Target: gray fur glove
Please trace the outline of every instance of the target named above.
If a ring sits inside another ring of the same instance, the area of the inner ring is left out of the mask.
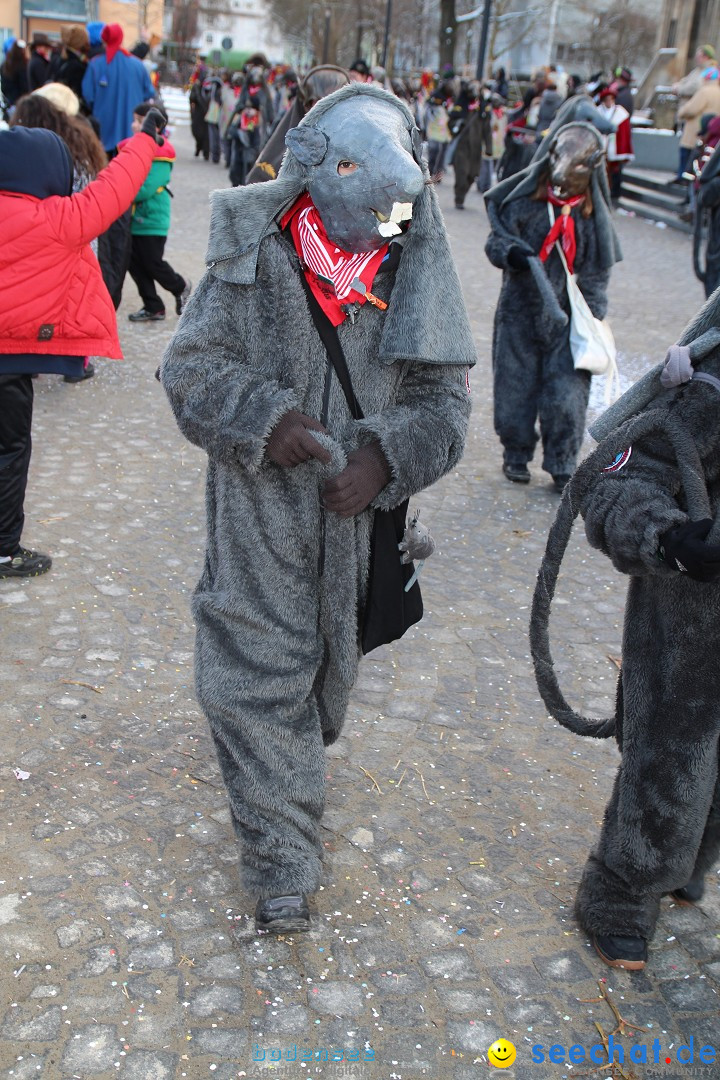
[[[271,432],[266,447],[266,454],[275,464],[285,467],[294,467],[313,458],[326,464],[330,463],[332,455],[309,433],[315,431],[326,434],[326,429],[316,420],[296,410],[291,410],[282,416]]]
[[[690,381],[693,375],[693,366],[689,346],[674,344],[668,349],[665,360],[665,365],[660,377],[661,384],[664,388],[669,389],[683,384]]]
[[[342,517],[352,517],[365,510],[391,479],[391,470],[378,442],[373,442],[348,453],[348,463],[345,469],[326,484],[323,492],[324,506]]]

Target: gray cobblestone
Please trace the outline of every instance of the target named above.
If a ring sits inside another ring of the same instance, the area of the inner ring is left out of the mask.
[[[665,1041],[717,1043],[720,946],[720,887],[714,874],[699,909],[682,909],[664,900],[650,965],[640,976],[604,968],[572,919],[573,898],[584,860],[594,841],[619,757],[614,746],[570,738],[547,719],[534,685],[526,637],[528,603],[557,501],[535,464],[530,485],[521,491],[504,481],[491,417],[489,353],[499,276],[481,253],[487,226],[479,198],[470,193],[463,216],[453,211],[451,185],[439,187],[476,335],[480,363],[471,376],[475,407],[466,457],[452,475],[417,500],[439,546],[422,575],[427,617],[400,644],[365,657],[343,736],[327,755],[326,867],[313,932],[301,940],[259,941],[249,917],[255,902],[239,888],[236,846],[212,743],[193,696],[191,594],[202,565],[204,456],[180,437],[153,372],[176,319],[150,327],[126,322],[137,301],[130,279],[118,316],[126,361],[98,361],[96,378],[75,388],[49,376],[36,381],[33,458],[27,504],[27,541],[52,551],[54,570],[39,580],[0,583],[0,621],[11,630],[0,664],[5,746],[0,853],[0,950],[10,992],[0,1027],[0,1060],[14,1079],[40,1075],[45,1080],[184,1077],[188,1080],[301,1076],[252,1059],[252,1046],[372,1047],[376,1059],[356,1067],[362,1080],[468,1080],[481,1074],[488,1045],[502,1034],[519,1049],[514,1080],[549,1080],[549,1068],[530,1062],[529,1041],[591,1044],[617,1022],[605,1004],[578,1001],[597,997],[600,977],[623,1015]],[[701,301],[686,239],[622,216],[617,220],[626,257],[613,273],[610,311],[626,382],[657,362]],[[617,671],[625,580],[590,549],[577,529],[556,600],[553,642],[563,683],[573,704],[609,707]],[[168,256],[197,282],[207,238],[206,191],[225,181],[221,171],[192,158],[187,133],[180,132]],[[31,773],[17,782],[12,767]]]

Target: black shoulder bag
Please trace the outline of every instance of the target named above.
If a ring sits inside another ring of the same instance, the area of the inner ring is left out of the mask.
[[[375,510],[371,540],[368,586],[361,631],[361,646],[363,654],[400,638],[408,629],[423,617],[423,604],[418,580],[406,591],[406,586],[415,572],[413,563],[402,563],[398,546],[404,536],[409,499],[390,510]],[[339,380],[351,414],[355,420],[362,420],[364,415],[355,395],[337,330],[323,312],[306,279],[305,274],[301,273],[313,321]]]

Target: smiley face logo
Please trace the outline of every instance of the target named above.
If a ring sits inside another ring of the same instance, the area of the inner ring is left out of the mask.
[[[489,1048],[487,1052],[488,1060],[491,1065],[498,1068],[508,1068],[515,1062],[516,1056],[516,1049],[514,1045],[504,1038],[500,1038],[493,1043]]]

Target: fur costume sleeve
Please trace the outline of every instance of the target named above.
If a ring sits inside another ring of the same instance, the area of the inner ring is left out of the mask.
[[[698,201],[701,207],[710,209],[716,207],[720,202],[720,176],[715,176],[706,183],[701,183],[699,187],[698,196]]]
[[[393,474],[390,481],[372,504],[377,509],[389,509],[433,483],[455,466],[462,456],[471,407],[466,368],[454,365],[410,364],[397,395],[396,404],[377,414],[368,416],[358,424],[360,444],[378,441]]]
[[[616,474],[600,474],[596,485],[584,500],[581,507],[588,542],[609,557],[620,572],[638,576],[653,574],[668,576],[677,573],[659,558],[658,552],[661,536],[669,529],[687,520],[687,516],[680,508],[674,497],[679,491],[677,472],[666,462],[662,466],[633,446],[627,466]]]
[[[282,415],[298,405],[295,393],[269,378],[267,373],[244,362],[242,347],[244,340],[253,336],[253,327],[242,328],[242,306],[237,303],[238,287],[206,273],[190,300],[161,364],[160,377],[179,426],[186,438],[204,450],[210,457],[227,464],[256,469],[263,463],[265,446],[270,432]]]
[[[529,244],[520,236],[520,223],[523,207],[519,200],[504,209],[501,217],[496,205],[491,202],[486,202],[486,207],[491,230],[486,242],[485,251],[488,258],[493,265],[503,270],[510,270],[508,259],[508,254],[511,248],[518,248],[529,256],[536,254]]]

